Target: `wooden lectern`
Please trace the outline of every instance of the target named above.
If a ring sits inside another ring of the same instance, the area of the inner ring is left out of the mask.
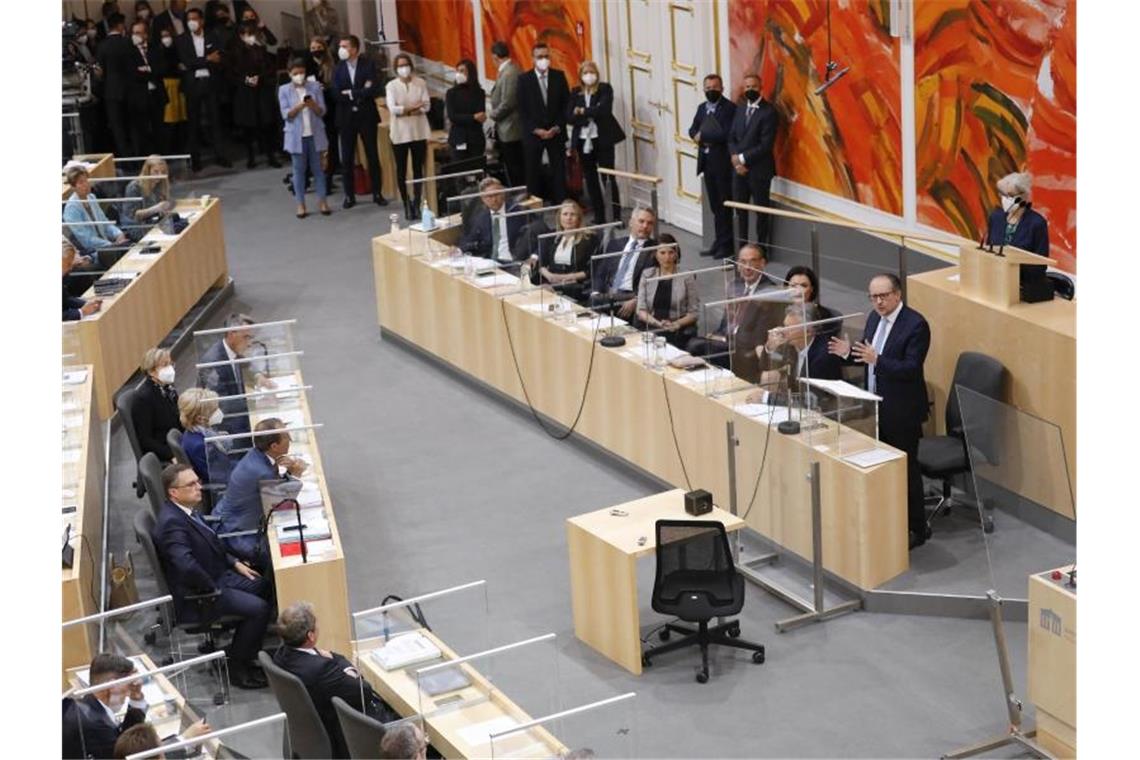
[[[959,251],[961,293],[984,303],[1003,309],[1021,302],[1021,269],[1022,265],[1047,266],[1056,262],[1052,259],[1025,251],[1008,245],[1001,249],[1002,255],[998,255],[996,246],[992,251],[971,244],[963,244]]]

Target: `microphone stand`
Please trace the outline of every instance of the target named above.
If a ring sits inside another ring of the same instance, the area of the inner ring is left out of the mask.
[[[795,435],[801,433],[801,425],[799,421],[791,420],[791,414],[792,406],[791,402],[790,373],[790,363],[783,368],[785,386],[787,389],[785,393],[786,399],[787,419],[778,423],[777,428],[779,433],[787,435]]]
[[[615,326],[615,318],[614,314],[616,301],[611,292],[609,304],[611,321],[608,334],[599,341],[600,345],[610,348],[623,347],[626,343],[625,337],[614,334]]]

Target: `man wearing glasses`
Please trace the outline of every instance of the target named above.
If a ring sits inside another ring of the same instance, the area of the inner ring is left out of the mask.
[[[867,320],[862,339],[853,345],[842,337],[831,337],[828,350],[850,364],[861,363],[866,366],[867,389],[882,397],[879,412],[879,436],[882,441],[905,452],[907,456],[909,545],[911,549],[923,544],[929,536],[926,524],[921,477],[917,462],[917,452],[922,426],[928,415],[928,403],[923,368],[931,340],[929,325],[920,313],[903,304],[900,279],[892,273],[878,274],[870,281],[868,293],[873,309]]]
[[[211,616],[235,615],[241,618],[227,652],[229,678],[234,686],[249,689],[264,688],[267,684],[265,677],[252,663],[259,649],[271,616],[268,584],[257,571],[228,552],[214,531],[195,509],[201,503],[201,481],[190,466],[174,463],[163,470],[162,477],[165,500],[159,512],[153,535],[154,544],[163,566],[174,601],[177,619],[181,621],[197,621],[203,612],[188,596],[205,593],[220,593],[208,610]]]

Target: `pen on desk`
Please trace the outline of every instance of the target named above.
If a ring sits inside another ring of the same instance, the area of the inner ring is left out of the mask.
[[[390,640],[390,631],[389,627],[388,614],[385,610],[382,614],[382,622],[383,626],[382,628],[384,639],[386,643]]]

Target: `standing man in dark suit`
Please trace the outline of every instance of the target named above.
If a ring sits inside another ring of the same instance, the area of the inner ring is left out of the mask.
[[[279,618],[279,630],[283,645],[272,654],[275,664],[299,678],[308,692],[332,743],[333,757],[349,757],[347,748],[332,699],[338,697],[357,710],[383,723],[399,719],[398,714],[382,700],[370,684],[343,655],[316,647],[319,636],[316,616],[310,603],[299,600],[282,611]]]
[[[250,566],[227,552],[221,541],[196,510],[201,500],[201,482],[189,464],[172,464],[163,469],[162,478],[165,500],[159,512],[153,536],[154,544],[165,571],[178,620],[197,620],[200,611],[187,596],[220,591],[210,610],[215,616],[234,615],[241,618],[227,651],[229,677],[232,685],[249,689],[263,688],[268,684],[264,675],[254,663],[271,616],[269,584]]]
[[[728,141],[737,108],[734,102],[723,97],[723,80],[716,73],[706,76],[703,83],[706,101],[698,107],[689,130],[689,136],[698,142],[697,174],[704,177],[704,195],[715,221],[715,238],[709,249],[700,253],[719,259],[727,258],[732,254],[733,246],[731,209],[725,207],[724,202],[732,198],[732,189],[734,172],[728,149]]]
[[[175,40],[186,31],[185,22],[186,0],[169,0],[167,9],[155,16],[150,26],[151,40],[151,47],[158,49],[161,45],[160,35],[163,30],[170,30]]]
[[[734,201],[764,206],[770,205],[770,183],[776,172],[773,152],[777,126],[777,114],[773,105],[760,96],[760,78],[753,73],[744,77],[744,100],[736,110],[729,139],[730,161],[735,172],[733,195]],[[769,218],[764,214],[758,214],[756,240],[762,245],[768,245]],[[739,233],[742,241],[748,241],[748,212],[740,212]]]
[[[201,170],[201,120],[203,116],[209,121],[216,161],[221,167],[230,168],[232,164],[225,155],[218,103],[219,93],[223,83],[223,46],[214,33],[208,33],[204,30],[202,12],[194,7],[186,12],[187,32],[176,38],[176,47],[182,70],[182,90],[186,97],[189,136],[188,145],[193,171]]]
[[[152,50],[149,44],[146,22],[140,20],[133,23],[131,37],[130,78],[127,94],[127,108],[130,120],[134,156],[160,152],[160,136],[163,124],[163,112],[168,99],[163,79],[164,71],[164,56],[157,50]]]
[[[507,43],[499,39],[491,47],[492,61],[497,68],[497,77],[491,91],[489,116],[493,122],[495,130],[495,142],[506,176],[507,186],[517,186],[525,183],[526,177],[522,143],[522,124],[519,112],[518,91],[518,82],[521,72],[518,65],[512,61]]]
[[[550,51],[546,43],[538,41],[532,49],[534,67],[519,77],[518,91],[527,186],[529,192],[551,203],[560,203],[566,196],[565,172],[566,116],[570,93],[565,73],[550,66]]]
[[[883,273],[872,278],[867,291],[874,309],[867,319],[862,340],[853,345],[839,337],[830,337],[829,350],[849,363],[865,364],[867,389],[882,397],[879,410],[879,439],[905,452],[907,457],[909,545],[912,549],[924,543],[928,536],[925,515],[921,477],[917,461],[917,452],[922,426],[928,415],[928,402],[923,367],[930,345],[931,336],[929,325],[920,313],[903,304],[900,279],[895,274]]]
[[[340,60],[333,74],[333,88],[336,94],[336,120],[340,142],[342,174],[345,196],[342,208],[351,208],[356,204],[353,177],[357,136],[362,139],[371,181],[373,203],[385,207],[388,201],[381,195],[382,179],[377,146],[377,132],[380,119],[375,100],[383,90],[383,82],[379,79],[374,64],[370,59],[360,56],[360,41],[354,34],[340,38],[338,52]]]
[[[108,126],[112,134],[115,153],[121,156],[138,155],[133,149],[128,126],[130,119],[128,114],[127,95],[132,76],[132,62],[135,56],[130,40],[125,35],[125,18],[122,13],[112,12],[106,19],[109,29],[107,36],[99,44],[96,54],[97,64],[102,72],[104,104]]]
[[[602,254],[622,252],[622,256],[611,256],[593,261],[591,305],[597,310],[604,310],[612,304],[620,302],[617,308],[617,315],[624,319],[630,319],[635,312],[642,273],[649,266],[654,266],[656,262],[654,252],[642,250],[657,245],[652,235],[656,219],[652,209],[645,207],[638,207],[631,213],[628,236],[610,240]]]
[[[62,758],[111,758],[116,739],[124,731],[145,721],[148,706],[142,694],[142,681],[138,680],[127,684],[122,684],[88,694],[80,699],[64,698],[62,722]],[[94,686],[130,676],[136,670],[134,662],[121,655],[101,652],[92,660],[89,670],[89,685]],[[125,703],[128,707],[121,722],[116,716]]]

